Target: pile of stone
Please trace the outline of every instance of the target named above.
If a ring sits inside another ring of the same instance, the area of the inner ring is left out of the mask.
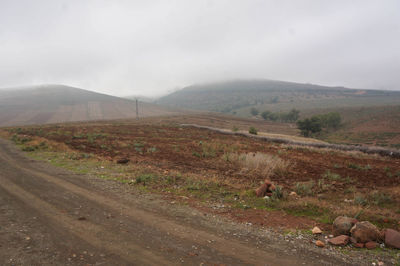
[[[343,246],[351,243],[354,247],[361,248],[373,249],[377,247],[379,243],[383,243],[386,245],[384,246],[400,249],[400,232],[392,229],[388,229],[380,231],[376,226],[367,221],[362,221],[360,222],[356,219],[348,217],[343,216],[339,216],[334,220],[333,225],[333,237],[327,241],[332,245],[339,246]]]
[[[257,197],[263,197],[268,196],[268,197],[272,196],[273,191],[277,190],[276,189],[275,185],[273,185],[271,181],[267,179],[266,179],[262,185],[258,188],[255,191]]]

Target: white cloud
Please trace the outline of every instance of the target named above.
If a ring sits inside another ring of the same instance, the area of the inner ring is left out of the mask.
[[[400,8],[400,2],[395,0],[321,1],[306,0],[292,1],[227,0],[223,1],[104,1],[1,0],[0,8],[0,87],[45,83],[61,83],[117,95],[132,94],[143,94],[152,95],[162,93],[169,89],[194,83],[237,78],[265,78],[365,88],[400,89],[400,78],[398,74],[400,67],[400,18],[397,13]]]

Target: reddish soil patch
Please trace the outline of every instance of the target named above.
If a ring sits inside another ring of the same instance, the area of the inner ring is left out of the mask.
[[[216,132],[204,129],[188,128],[182,128],[173,123],[161,119],[150,123],[128,123],[124,122],[81,124],[70,124],[23,128],[18,131],[20,136],[38,136],[60,143],[64,143],[70,148],[79,152],[93,154],[107,160],[114,161],[121,158],[128,158],[132,164],[161,173],[165,173],[172,170],[188,176],[194,174],[208,180],[214,180],[243,191],[254,188],[266,177],[257,172],[244,171],[238,164],[225,159],[224,156],[229,153],[236,153],[243,154],[259,152],[276,156],[288,162],[289,166],[283,173],[274,175],[270,177],[275,184],[281,186],[287,191],[295,190],[298,183],[314,180],[315,188],[322,178],[329,188],[324,191],[314,191],[314,196],[321,196],[329,199],[333,207],[338,203],[349,197],[355,197],[355,192],[368,196],[375,190],[388,190],[400,185],[400,160],[391,158],[352,153],[287,146],[253,139],[242,136],[229,136]],[[311,219],[290,216],[280,212],[266,212],[262,210],[249,209],[245,211],[240,209],[226,211],[209,209],[211,212],[225,215],[240,221],[249,221],[255,224],[273,226],[290,225],[290,227],[309,228],[316,224]],[[394,219],[399,219],[396,206],[400,206],[400,199],[398,194],[391,197]],[[345,193],[349,190],[353,190],[351,195]]]
[[[39,131],[37,127],[22,129],[21,134],[32,135],[42,135],[51,140],[67,144],[70,148],[85,153],[91,153],[112,160],[123,157],[130,158],[133,163],[149,165],[167,170],[171,169],[183,172],[195,172],[204,174],[205,176],[218,175],[222,178],[235,180],[235,182],[250,185],[254,181],[261,181],[265,177],[254,175],[242,174],[238,166],[221,158],[226,152],[246,153],[259,152],[273,154],[289,162],[290,167],[285,176],[273,176],[272,180],[282,185],[291,187],[296,182],[312,180],[318,181],[328,171],[340,175],[341,179],[332,181],[336,190],[341,190],[348,186],[353,184],[358,188],[389,187],[400,184],[400,179],[395,176],[389,177],[388,170],[393,176],[400,172],[400,160],[369,156],[356,156],[351,153],[344,153],[326,150],[322,151],[300,148],[282,147],[276,144],[254,140],[241,136],[228,136],[204,129],[184,128],[173,126],[123,124],[119,125],[66,126],[61,127],[55,126],[42,127]],[[352,179],[346,181],[346,177]]]

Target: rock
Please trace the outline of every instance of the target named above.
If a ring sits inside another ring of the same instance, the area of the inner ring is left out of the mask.
[[[357,248],[364,248],[365,247],[364,243],[353,243],[353,246]]]
[[[298,196],[296,192],[294,191],[293,191],[289,193],[289,196],[293,197],[297,197]]]
[[[336,218],[333,223],[333,234],[334,236],[345,235],[350,235],[350,231],[351,229],[357,221],[356,219],[348,217],[342,216],[340,216]]]
[[[335,237],[328,240],[329,243],[336,246],[343,246],[348,244],[349,240],[350,237],[346,235],[342,235]]]
[[[117,160],[117,164],[127,164],[130,160],[127,158],[122,158]]]
[[[384,238],[384,242],[386,246],[398,249],[400,249],[400,232],[397,231],[392,229],[388,229],[385,231]]]
[[[380,232],[376,226],[367,221],[362,221],[364,222],[359,222],[354,225],[350,231],[352,236],[356,239],[358,243],[364,243],[372,241],[378,241],[380,237]]]
[[[272,184],[270,180],[266,179],[262,185],[258,188],[255,191],[257,197],[262,197],[267,196],[271,197],[272,196],[272,192],[277,189],[276,188],[275,185]]]
[[[373,241],[372,241],[365,243],[365,247],[368,249],[375,249],[377,247],[377,243]]]
[[[315,242],[316,246],[323,248],[325,245],[322,241],[318,240]]]
[[[258,187],[255,191],[257,197],[263,197],[265,196],[269,185],[268,185],[266,183],[262,184],[259,188]]]
[[[314,227],[312,230],[312,234],[321,234],[322,232],[322,230],[318,227]]]

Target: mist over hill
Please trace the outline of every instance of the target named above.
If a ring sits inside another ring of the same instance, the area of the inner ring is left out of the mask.
[[[42,85],[36,86],[7,89],[0,90],[0,126],[39,124],[78,121],[132,118],[136,117],[136,106],[134,101],[72,87],[61,85]],[[171,109],[160,107],[154,104],[140,102],[139,107],[139,117],[169,114],[175,113]]]
[[[161,98],[156,102],[165,105],[190,109],[214,111],[235,114],[243,116],[249,116],[249,109],[255,106],[261,110],[284,111],[294,108],[301,109],[324,108],[328,108],[351,106],[372,106],[390,104],[395,104],[400,102],[400,92],[393,91],[351,89],[343,87],[333,87],[281,81],[267,80],[236,80],[196,85],[189,86]]]

